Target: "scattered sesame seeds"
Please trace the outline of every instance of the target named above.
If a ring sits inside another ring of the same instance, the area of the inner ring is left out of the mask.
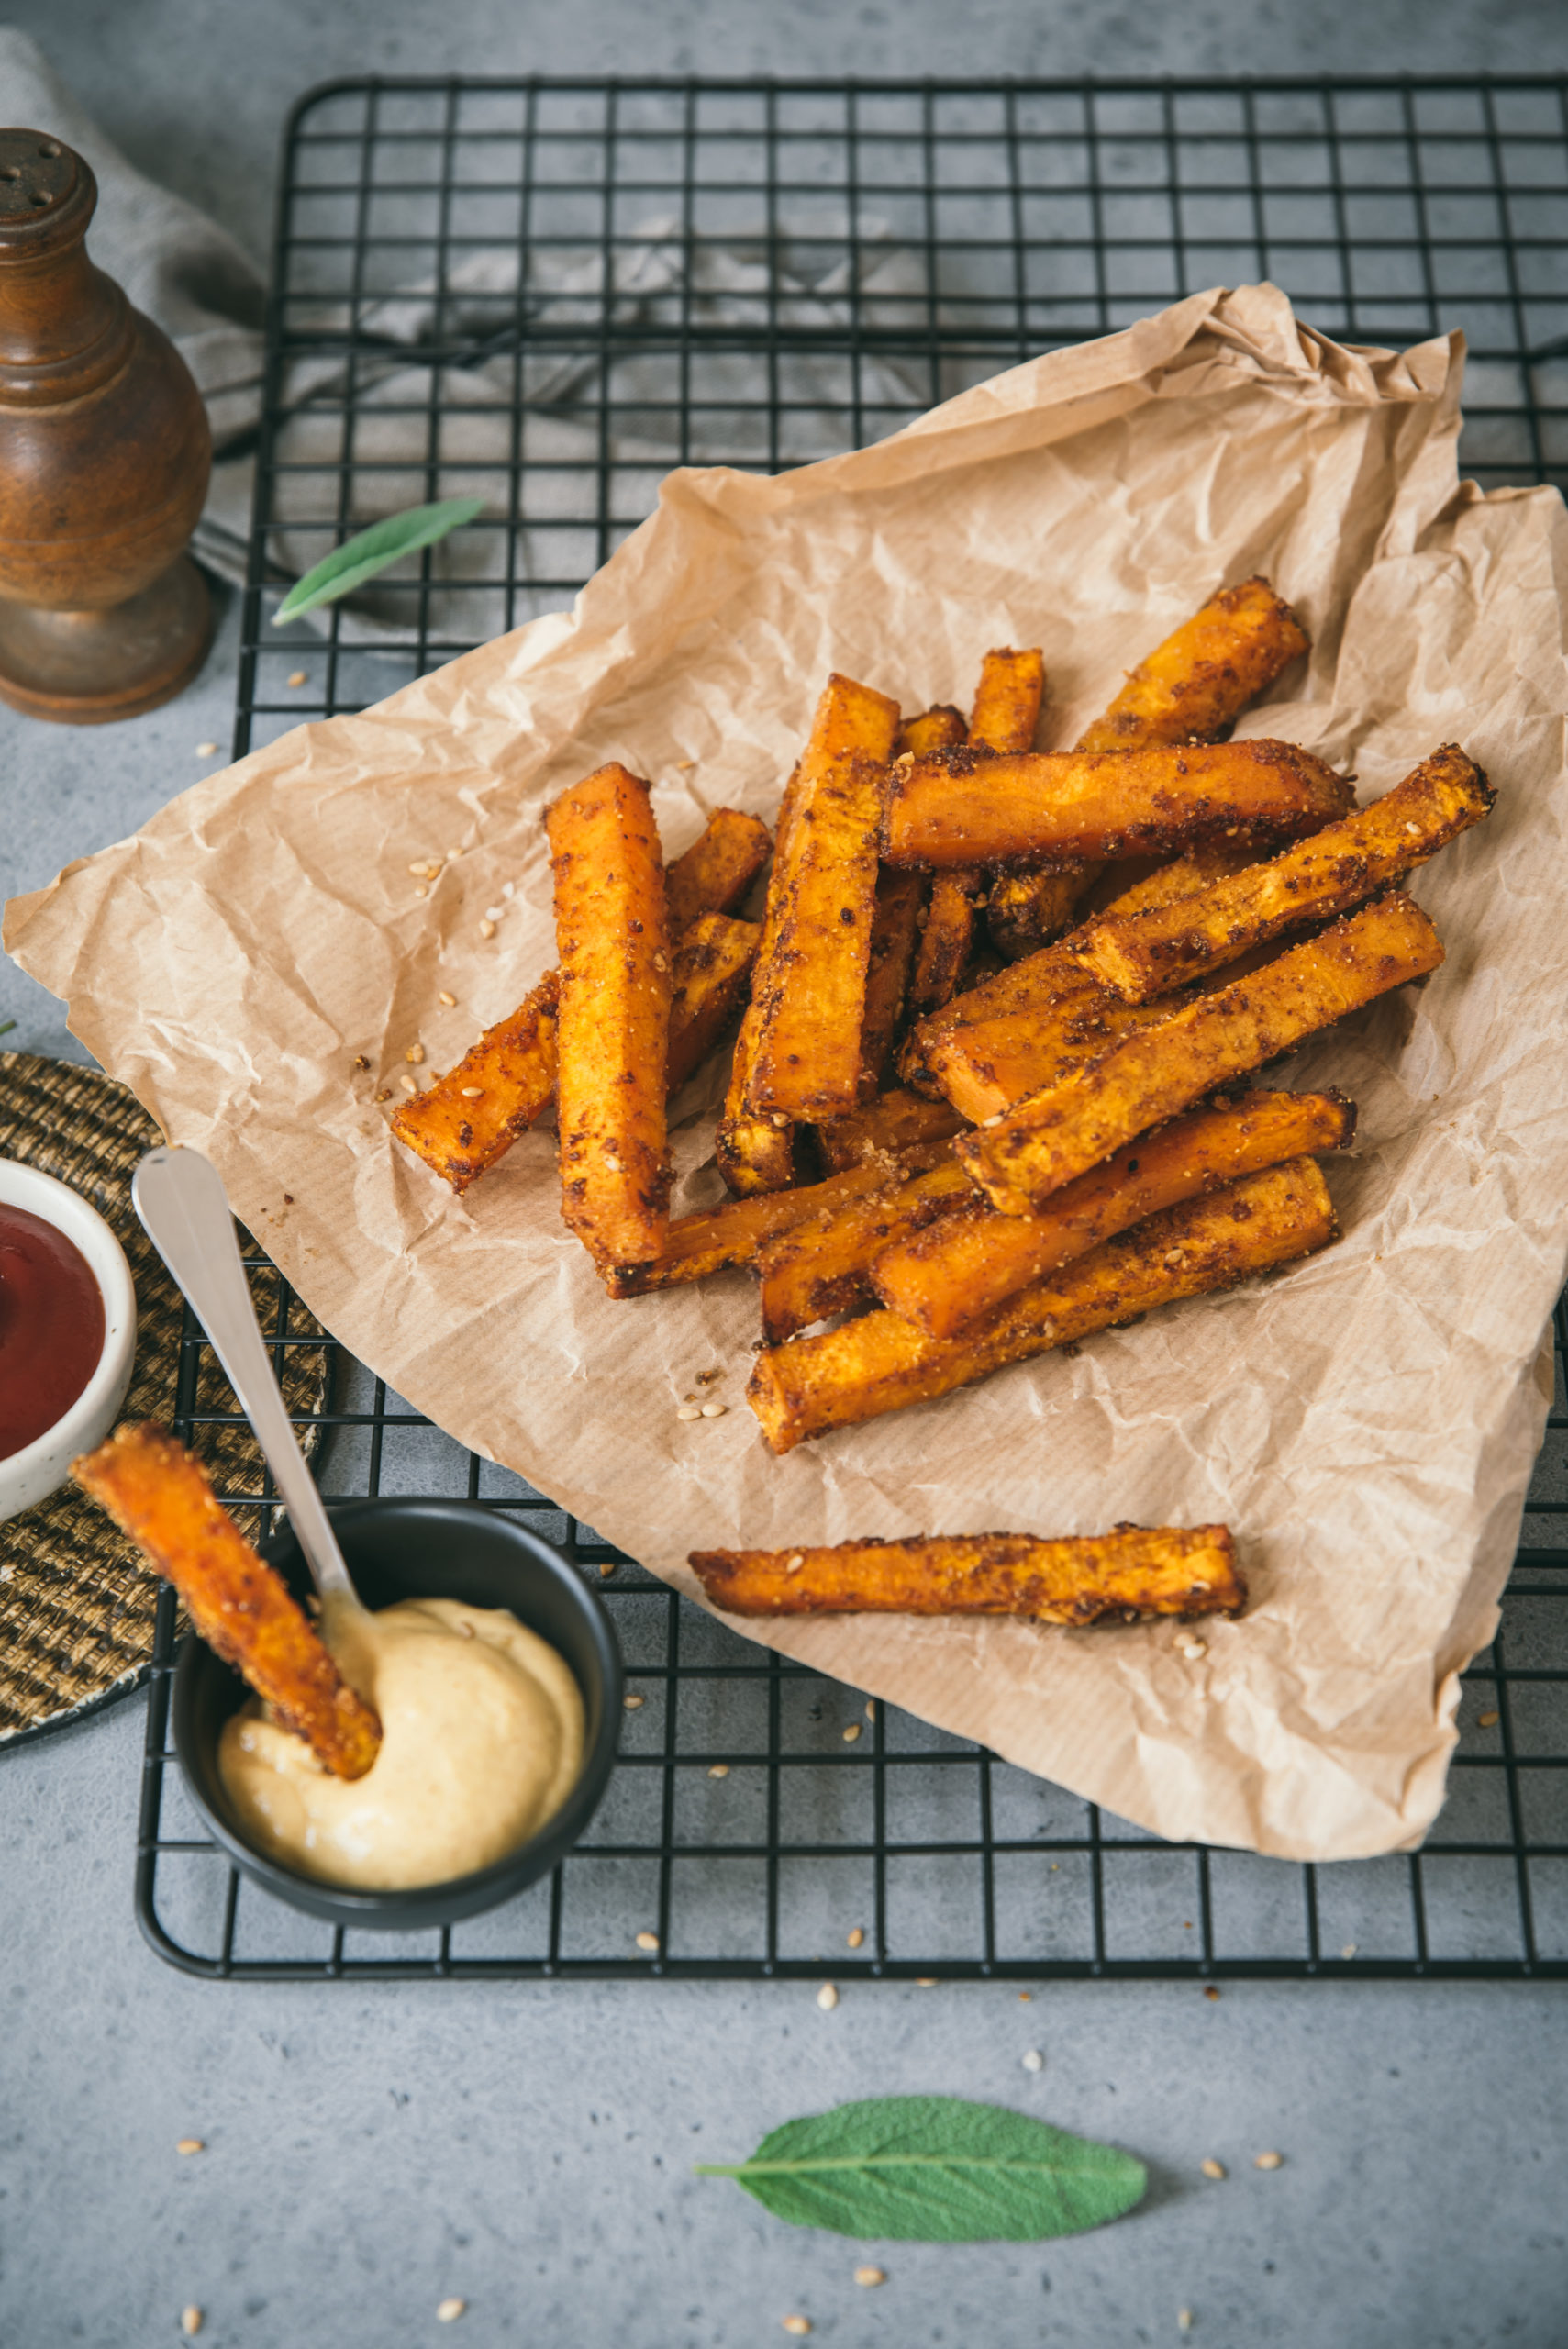
[[[1258,2170],[1272,2171],[1276,2170],[1282,2166],[1284,2158],[1282,2154],[1276,2151],[1266,2151],[1254,2157],[1254,2165]]]
[[[713,1779],[722,1779],[729,1776],[729,1765],[721,1763],[710,1765],[706,1776]]]
[[[883,2285],[886,2280],[885,2271],[874,2266],[865,2266],[857,2268],[854,2272],[854,2281],[859,2286],[869,2288]]]
[[[439,993],[439,1002],[443,1006],[449,1008],[455,1008],[458,999],[449,991],[443,990]]]
[[[713,1419],[726,1415],[727,1408],[723,1403],[710,1400],[700,1407],[700,1416],[706,1419]]]
[[[858,1723],[851,1723],[843,1729],[841,1734],[843,1742],[852,1743],[858,1741],[862,1733],[862,1726]]]
[[[418,1091],[416,1080],[406,1074],[399,1076],[398,1084],[401,1089],[411,1096]]]
[[[819,1987],[817,1997],[817,2003],[823,2011],[830,2011],[836,2008],[839,2002],[839,1991],[833,1983],[825,1983]]]
[[[438,2305],[436,2315],[439,2321],[448,2323],[457,2321],[464,2314],[467,2305],[465,2299],[454,2296],[443,2299]]]
[[[1225,2167],[1218,2160],[1212,2157],[1205,2157],[1199,2165],[1201,2173],[1204,2176],[1212,2180],[1223,2180],[1227,2175]]]
[[[642,1708],[645,1702],[644,1695],[637,1692],[628,1692],[623,1698],[623,1709],[628,1711],[634,1711]]]
[[[792,2313],[782,2320],[782,2327],[787,2333],[800,2337],[807,2336],[813,2329],[810,2320],[799,2313]]]
[[[484,1097],[484,1088],[479,1086],[466,1086],[460,1088],[460,1097],[472,1100],[476,1100]]]
[[[1024,2053],[1020,2060],[1022,2068],[1031,2074],[1040,2074],[1044,2068],[1044,2060],[1042,2053],[1038,2049],[1031,2048]]]
[[[205,2141],[191,2136],[177,2141],[176,2151],[180,2155],[192,2155],[205,2151]]]
[[[1496,1709],[1489,1709],[1477,1715],[1477,1726],[1483,1728],[1492,1728],[1499,1722],[1500,1715]]]
[[[487,918],[479,923],[479,931],[482,939],[487,941],[495,937],[496,926],[495,920]]]
[[[644,1931],[638,1933],[635,1937],[635,1944],[637,1948],[645,1952],[657,1953],[660,1947],[659,1936],[651,1932]]]
[[[181,2331],[187,2336],[194,2336],[201,2332],[205,2319],[202,2308],[193,2304],[183,2309],[180,2319]]]
[[[410,875],[417,879],[428,879],[437,868],[433,868],[428,860],[420,859],[409,863],[406,868]]]
[[[305,685],[307,681],[306,673],[303,670],[296,670],[289,674],[286,682],[287,685],[292,688],[296,688]]]
[[[406,1061],[414,1065],[422,1064],[426,1056],[423,1045],[416,1042],[406,1050]]]
[[[218,747],[215,741],[208,740],[198,743],[195,747],[195,755],[201,758],[206,758],[216,754]]]
[[[803,1570],[805,1562],[804,1553],[796,1552],[786,1561],[784,1571],[791,1575]]]
[[[675,1415],[678,1420],[688,1422],[698,1420],[702,1416],[701,1408],[694,1404],[684,1403],[678,1407]]]
[[[862,1946],[865,1937],[863,1929],[857,1926],[850,1931],[846,1938],[847,1945],[851,1950],[856,1950]]]

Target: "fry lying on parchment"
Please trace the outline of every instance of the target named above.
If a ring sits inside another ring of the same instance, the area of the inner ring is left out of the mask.
[[[1255,1092],[1178,1119],[1142,1137],[1055,1193],[1039,1215],[958,1214],[891,1242],[871,1266],[870,1286],[884,1305],[938,1338],[951,1336],[983,1319],[1019,1289],[1157,1211],[1287,1159],[1348,1146],[1354,1131],[1355,1106],[1337,1095]],[[768,1324],[764,1257],[764,1335],[773,1336]]]
[[[976,866],[935,876],[910,995],[916,1009],[927,1013],[948,1001],[955,992],[972,954],[978,898],[982,896],[984,877]],[[1027,751],[1033,746],[1044,689],[1043,660],[1039,649],[997,648],[986,652],[966,738],[973,746],[1000,754]]]
[[[1242,1279],[1314,1252],[1337,1236],[1332,1206],[1316,1162],[1303,1158],[1251,1176],[1148,1219],[1009,1299],[984,1322],[955,1337],[938,1341],[895,1314],[876,1311],[820,1335],[801,1338],[758,1354],[746,1396],[773,1452],[783,1453],[807,1438],[947,1393],[1008,1365],[1189,1297],[1231,1286]]]
[[[1343,913],[1488,816],[1495,799],[1485,774],[1456,745],[1443,746],[1378,800],[1279,854],[1175,903],[1138,912],[1108,914],[1087,925],[1074,943],[1084,964],[1129,1002],[1142,1002],[1273,939],[1292,926]]]
[[[278,1574],[260,1557],[217,1499],[203,1466],[178,1442],[154,1424],[124,1424],[98,1450],[72,1463],[72,1475],[178,1591],[202,1640],[238,1670],[288,1729],[302,1737],[325,1768],[345,1780],[363,1776],[376,1758],[381,1723],[342,1677],[333,1659]]]
[[[833,1208],[770,1239],[758,1253],[763,1336],[768,1343],[778,1343],[821,1318],[853,1310],[871,1300],[870,1270],[884,1252],[900,1239],[969,1207],[988,1212],[986,1201],[964,1169],[951,1162],[949,1144],[938,1144],[944,1161],[927,1171]]]
[[[547,972],[516,1011],[486,1030],[458,1063],[427,1090],[396,1108],[391,1121],[393,1132],[458,1193],[499,1161],[515,1141],[539,1119],[555,1096],[559,972]],[[668,868],[665,878],[670,934],[676,940],[677,971],[693,926],[703,915],[727,914],[740,898],[769,852],[767,826],[733,809],[714,812],[698,841]],[[691,1040],[678,1046],[684,1016],[672,1011],[672,1062],[691,1050]]]
[[[790,1551],[717,1551],[691,1553],[688,1560],[715,1607],[742,1616],[875,1612],[1014,1615],[1058,1624],[1086,1625],[1104,1616],[1235,1614],[1245,1605],[1246,1586],[1236,1564],[1232,1538],[1226,1525],[1211,1524],[1190,1529],[1119,1526],[1107,1534],[1050,1540],[1012,1533],[855,1542]]]
[[[668,1222],[669,1172],[665,1151],[665,1083],[672,984],[661,849],[647,784],[614,762],[590,775],[552,804],[545,815],[552,862],[561,995],[557,1021],[558,1095],[562,1217],[599,1263],[639,1262],[657,1254]]]
[[[966,747],[896,765],[891,770],[882,852],[890,863],[945,867],[1034,860],[1072,862],[1179,851],[1203,839],[1244,835],[1287,840],[1310,832],[1347,812],[1352,802],[1351,786],[1312,753],[1286,742],[1256,740],[1208,746],[1151,745],[1123,751],[1031,753],[988,761]]]
[[[776,853],[767,930],[753,981],[755,1039],[746,1096],[751,1112],[817,1121],[852,1110],[861,1097],[861,1039],[876,887],[884,774],[899,728],[898,705],[852,679],[833,675],[822,696],[800,767],[790,822]]]
[[[1444,951],[1429,920],[1409,897],[1395,891],[1271,961],[1261,970],[1185,1005],[1166,1020],[1128,1036],[1098,1061],[1023,1102],[1001,1122],[955,1140],[954,1150],[1002,1213],[1023,1215],[1040,1208],[1057,1189],[1157,1123],[1174,1115],[1217,1086],[1249,1073],[1354,1009],[1439,966]]]
[[[1263,578],[1252,578],[1218,594],[1132,671],[1108,709],[1081,735],[1075,748],[1087,751],[1129,748],[1146,742],[1211,741],[1221,738],[1243,709],[1309,645],[1296,616]],[[1090,863],[1072,872],[999,875],[992,884],[988,918],[992,937],[1009,958],[1034,952],[1064,929],[1101,866]]]

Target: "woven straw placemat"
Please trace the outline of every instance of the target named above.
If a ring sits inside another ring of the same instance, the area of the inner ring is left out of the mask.
[[[25,1737],[58,1728],[133,1690],[147,1674],[152,1644],[159,1579],[95,1504],[71,1485],[0,1528],[0,1751]],[[132,1210],[129,1182],[139,1159],[162,1137],[128,1089],[96,1071],[22,1053],[0,1052],[0,1155],[29,1164],[67,1183],[91,1201],[115,1230],[128,1259],[138,1298],[138,1348],[122,1418],[172,1422],[175,1408],[183,1301]],[[226,1496],[262,1492],[263,1464],[244,1422],[196,1430],[194,1443]],[[316,1415],[325,1408],[328,1369],[326,1345],[289,1345],[282,1382],[291,1413]],[[233,1411],[233,1395],[207,1348],[202,1348],[195,1403],[196,1411]],[[268,1267],[250,1275],[263,1331],[275,1329],[280,1279]],[[289,1337],[320,1337],[320,1327],[291,1298]],[[308,1454],[319,1444],[319,1426],[300,1431]]]

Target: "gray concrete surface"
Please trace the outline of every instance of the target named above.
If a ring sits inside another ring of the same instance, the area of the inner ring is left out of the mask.
[[[13,2349],[176,2341],[181,2307],[200,2305],[214,2349],[379,2349],[436,2338],[588,2349],[744,2349],[799,2310],[824,2342],[1090,2349],[1190,2339],[1219,2349],[1563,2347],[1568,2342],[1563,1994],[1542,1987],[1231,1987],[1214,2003],[1191,1987],[1070,1986],[1020,2002],[1006,1987],[850,1990],[831,2015],[802,1987],[213,1987],[165,1972],[138,1940],[128,1900],[142,1710],[140,1701],[0,1761],[0,2341]],[[357,71],[1351,71],[1568,68],[1568,15],[1550,0],[1518,6],[1176,1],[1156,12],[1061,0],[907,6],[586,0],[568,10],[491,0],[14,0],[8,17],[34,33],[133,159],[211,210],[261,252],[280,118],[299,89]],[[1154,2173],[1149,2205],[1113,2230],[1054,2245],[876,2249],[887,2284],[858,2289],[856,2245],[777,2225],[728,2184],[692,2178],[693,2160],[738,2158],[782,2118],[850,2097],[926,2088],[1002,2100],[1138,2150]],[[175,707],[108,732],[76,734],[0,715],[0,891],[10,895],[139,822],[228,746],[234,640],[230,611],[202,679]],[[58,1004],[3,964],[0,1015],[18,1021],[7,1044],[74,1054]],[[468,2300],[455,2333],[437,2327],[438,2301]],[[1212,2154],[1230,2174],[1208,2184],[1196,2165]],[[1252,2155],[1273,2147],[1284,2167],[1260,2174]]]

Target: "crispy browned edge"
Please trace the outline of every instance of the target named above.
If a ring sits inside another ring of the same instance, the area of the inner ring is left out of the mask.
[[[643,1264],[599,1267],[606,1288],[613,1297],[628,1297],[695,1282],[720,1270],[754,1262],[762,1246],[773,1235],[899,1180],[915,1152],[897,1156],[881,1151],[817,1184],[726,1201],[722,1207],[672,1220],[659,1256]]]
[[[773,1452],[783,1453],[807,1438],[945,1394],[1013,1364],[1192,1296],[1212,1292],[1323,1247],[1336,1235],[1332,1206],[1317,1162],[1305,1158],[1254,1174],[1151,1218],[1019,1293],[978,1327],[948,1340],[935,1340],[897,1315],[873,1312],[820,1335],[804,1337],[757,1354],[747,1397]]]
[[[902,1235],[920,1230],[934,1220],[962,1211],[968,1203],[984,1209],[984,1199],[965,1172],[951,1163],[951,1142],[938,1142],[912,1153],[886,1188],[821,1213],[771,1238],[757,1253],[762,1330],[765,1342],[776,1344],[819,1318],[854,1309],[869,1299],[869,1271],[878,1255]],[[916,1160],[928,1162],[916,1173]]]
[[[882,869],[877,875],[861,1035],[859,1091],[862,1102],[874,1098],[883,1085],[900,1030],[919,940],[926,885],[923,874]]]
[[[1005,1119],[955,1141],[954,1150],[1003,1213],[1026,1214],[1040,1208],[1060,1187],[1132,1139],[1223,1084],[1250,1073],[1309,1035],[1440,963],[1444,951],[1429,918],[1406,895],[1390,893],[1229,985],[1189,1002],[1165,1019],[1126,1037],[1101,1059],[1021,1103]]]
[[[669,932],[677,940],[704,914],[729,914],[738,907],[771,853],[772,836],[762,820],[739,810],[720,807],[710,815],[700,837],[667,867],[666,897]]]
[[[347,1780],[362,1776],[375,1759],[381,1738],[380,1721],[350,1686],[279,1574],[260,1557],[217,1501],[204,1467],[176,1439],[153,1423],[126,1423],[95,1452],[72,1463],[72,1476],[106,1512],[163,1576],[176,1586],[203,1641],[239,1673],[288,1729],[304,1738],[324,1768]]]
[[[867,1157],[929,1141],[947,1141],[962,1130],[968,1120],[946,1100],[930,1098],[906,1088],[893,1088],[855,1112],[817,1128],[816,1132],[824,1164],[832,1172],[843,1171]]]
[[[979,900],[983,899],[983,876],[977,868],[966,868],[935,877],[910,994],[916,1012],[928,1013],[946,1003],[955,993],[972,955]],[[1003,754],[1027,751],[1033,745],[1044,689],[1043,658],[1039,649],[997,648],[985,652],[967,734],[967,740],[979,750]]]
[[[666,1079],[667,1092],[672,1096],[717,1046],[744,1004],[760,934],[758,925],[717,913],[698,915],[677,942],[673,963]]]
[[[598,1263],[641,1262],[657,1253],[667,1224],[670,1174],[666,1156],[665,1085],[672,982],[661,849],[647,783],[611,762],[557,799],[546,813],[554,879],[558,959],[562,988],[557,1023],[558,1091],[562,1217]]]
[[[1015,1615],[1062,1624],[1084,1625],[1103,1618],[1240,1613],[1248,1596],[1229,1531],[1224,1524],[1148,1529],[1123,1523],[1106,1534],[1051,1539],[1006,1532],[862,1541],[792,1550],[693,1552],[688,1560],[711,1602],[728,1613],[750,1617],[876,1611],[921,1614],[975,1613]]]
[[[938,705],[902,721],[895,745],[895,755],[921,755],[942,748],[954,746],[967,740],[967,726],[962,712],[950,705]]]

